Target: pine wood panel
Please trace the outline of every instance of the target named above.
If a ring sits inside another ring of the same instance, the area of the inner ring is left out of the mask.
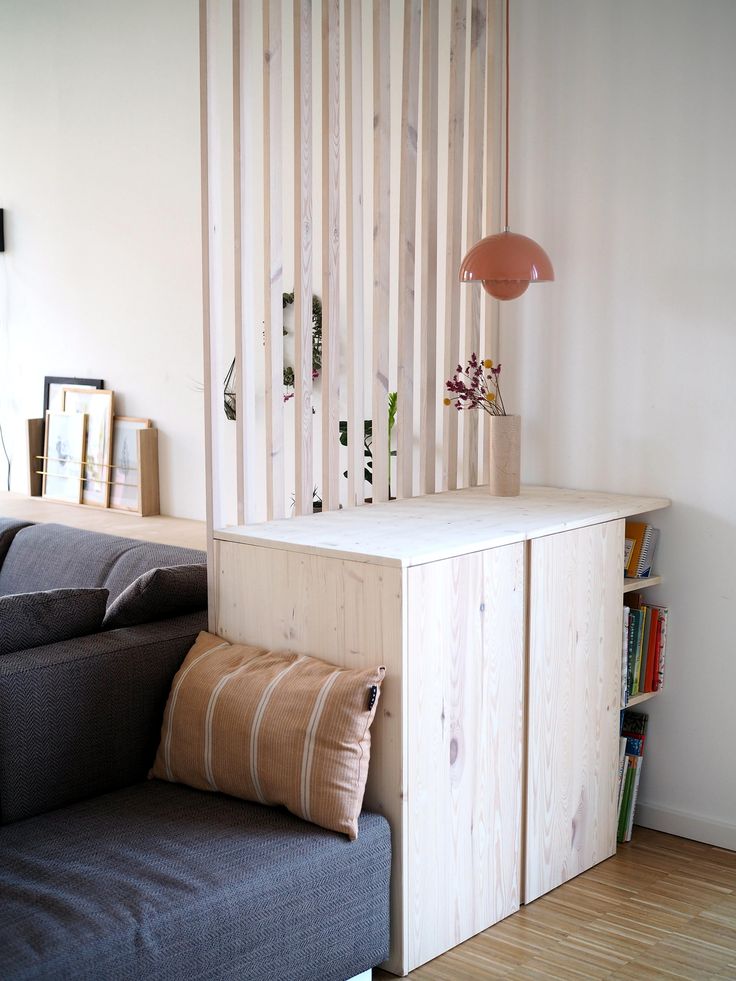
[[[266,524],[262,526],[217,530],[219,538],[318,553],[394,565],[410,566],[494,547],[667,507],[667,499],[543,487],[522,487],[520,496],[512,498],[492,498],[486,488],[472,488],[392,502],[367,508],[354,509]],[[621,582],[617,591],[621,605]]]
[[[338,0],[323,0],[322,5],[322,295],[323,308],[322,329],[322,373],[321,396],[322,418],[322,493],[323,510],[333,510],[339,507],[339,423],[340,367],[339,335],[340,211],[340,17]]]
[[[460,359],[460,285],[458,281],[458,271],[462,258],[463,160],[467,4],[462,0],[453,0],[451,32],[448,157],[447,190],[447,232],[445,262],[446,297],[445,302],[445,351],[444,364],[449,379]],[[446,413],[443,452],[444,468],[443,487],[447,489],[458,488],[458,411]]]
[[[241,102],[241,20],[240,16],[241,0],[232,0],[231,6],[232,76],[233,93],[232,97],[233,159],[232,177],[233,185],[233,270],[235,377],[235,390],[236,406],[241,408],[236,417],[236,507],[239,522],[245,522],[246,432],[246,417],[243,380],[244,376],[243,368],[245,363],[243,345],[242,290],[242,217],[243,203],[241,191],[242,183]]]
[[[363,173],[362,38],[361,7],[358,0],[345,0],[345,136],[347,285],[346,296],[347,315],[348,479],[348,507],[364,503],[364,448],[363,443],[364,411],[364,355],[363,218]]]
[[[490,981],[566,981],[599,978],[611,981],[671,981],[675,978],[693,981],[732,981],[736,976],[736,853],[643,828],[636,828],[632,842],[620,847],[616,855],[474,938],[408,975],[414,981]],[[391,981],[392,975],[376,969],[373,981]]]
[[[422,307],[420,398],[421,402],[419,451],[420,455],[420,491],[426,494],[434,494],[436,487],[437,424],[437,405],[441,396],[437,378],[437,194],[438,60],[439,28],[439,6],[434,0],[423,0],[422,13],[422,76],[421,143],[422,177],[421,196],[421,229],[420,300]]]
[[[420,965],[520,908],[524,636],[523,545],[519,544],[409,569],[407,582],[408,618],[409,768],[408,865],[409,936],[408,967]]]
[[[296,143],[294,156],[295,284],[295,471],[296,475],[295,514],[312,514],[313,484],[312,364],[312,129],[312,0],[294,0],[294,134]]]
[[[469,79],[467,187],[466,252],[482,237],[482,213],[485,134],[483,125],[485,100],[486,46],[486,0],[472,0],[471,15]],[[465,413],[463,435],[463,479],[465,487],[479,484],[478,450],[479,444],[479,418],[483,413],[473,411]],[[485,290],[473,288],[464,292],[467,301],[465,321],[464,357],[468,358],[472,352],[483,358],[480,341],[481,295]]]
[[[218,542],[216,561],[219,596],[215,630],[226,639],[316,655],[336,664],[358,667],[387,666],[378,710],[371,730],[372,746],[365,805],[387,816],[392,829],[391,927],[392,943],[391,969],[399,968],[404,959],[404,931],[405,882],[403,877],[406,804],[407,800],[404,737],[406,719],[401,570],[312,555]]]
[[[416,221],[419,83],[419,73],[421,30],[421,0],[406,0],[404,8],[402,110],[401,138],[399,225],[397,377],[398,408],[397,423],[397,465],[396,496],[400,498],[413,495],[414,429],[414,346]]]
[[[531,541],[530,570],[528,737],[526,824],[526,861],[524,902],[529,902],[613,854],[616,849],[616,781],[618,748],[620,679],[621,596],[624,522],[619,519]]]
[[[373,0],[373,89],[374,123],[373,291],[372,388],[372,501],[387,501],[389,497],[389,447],[387,399],[389,388],[389,305],[390,271],[390,18],[389,0]]]
[[[283,375],[284,352],[283,341],[283,250],[282,217],[283,146],[282,129],[282,41],[280,0],[264,0],[263,5],[263,84],[264,258],[264,314],[266,482],[266,506],[268,519],[285,517]]]

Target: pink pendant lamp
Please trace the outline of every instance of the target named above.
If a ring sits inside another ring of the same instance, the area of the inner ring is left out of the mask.
[[[505,49],[505,71],[506,82],[505,101],[505,227],[503,232],[486,237],[473,246],[463,259],[460,269],[460,281],[464,283],[481,282],[487,293],[500,300],[513,299],[523,294],[531,282],[554,281],[554,271],[548,255],[540,245],[526,236],[510,231],[508,222],[509,204],[509,0],[506,0]]]

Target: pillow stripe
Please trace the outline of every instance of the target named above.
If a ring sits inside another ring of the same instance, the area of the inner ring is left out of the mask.
[[[311,821],[310,796],[309,792],[314,754],[316,732],[322,717],[325,703],[328,695],[339,675],[340,671],[335,671],[326,680],[318,694],[308,726],[305,738],[302,763],[301,782],[301,804],[304,818]]]
[[[304,657],[299,657],[276,675],[265,689],[256,710],[251,731],[251,752],[250,757],[252,782],[257,796],[260,803],[264,804],[268,803],[263,793],[258,771],[258,740],[264,713],[276,687],[286,674],[293,670],[295,666],[303,661]]]
[[[223,642],[206,650],[192,661],[178,673],[171,691],[167,708],[167,727],[164,750],[166,774],[168,781],[175,782],[171,766],[171,748],[174,712],[182,684],[187,676],[196,665],[209,655],[228,646],[227,642]]]
[[[228,682],[247,668],[252,660],[259,656],[261,652],[257,652],[252,657],[235,669],[222,677],[213,690],[208,703],[205,719],[204,762],[205,776],[213,791],[218,791],[212,768],[213,727],[215,708],[221,692]]]

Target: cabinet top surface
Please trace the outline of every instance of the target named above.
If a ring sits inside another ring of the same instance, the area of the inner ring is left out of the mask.
[[[215,531],[215,539],[404,567],[421,564],[663,508],[670,504],[668,499],[546,487],[524,486],[518,498],[491,497],[485,487],[465,489],[247,526],[230,527]]]

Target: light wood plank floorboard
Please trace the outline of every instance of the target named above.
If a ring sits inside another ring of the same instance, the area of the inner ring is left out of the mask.
[[[736,979],[736,853],[638,827],[630,844],[619,847],[617,855],[547,894],[500,923],[409,974],[416,981],[472,981],[497,978],[512,981],[543,981],[547,979],[608,979],[612,981],[724,981]],[[376,969],[373,981],[389,981],[393,976]]]

